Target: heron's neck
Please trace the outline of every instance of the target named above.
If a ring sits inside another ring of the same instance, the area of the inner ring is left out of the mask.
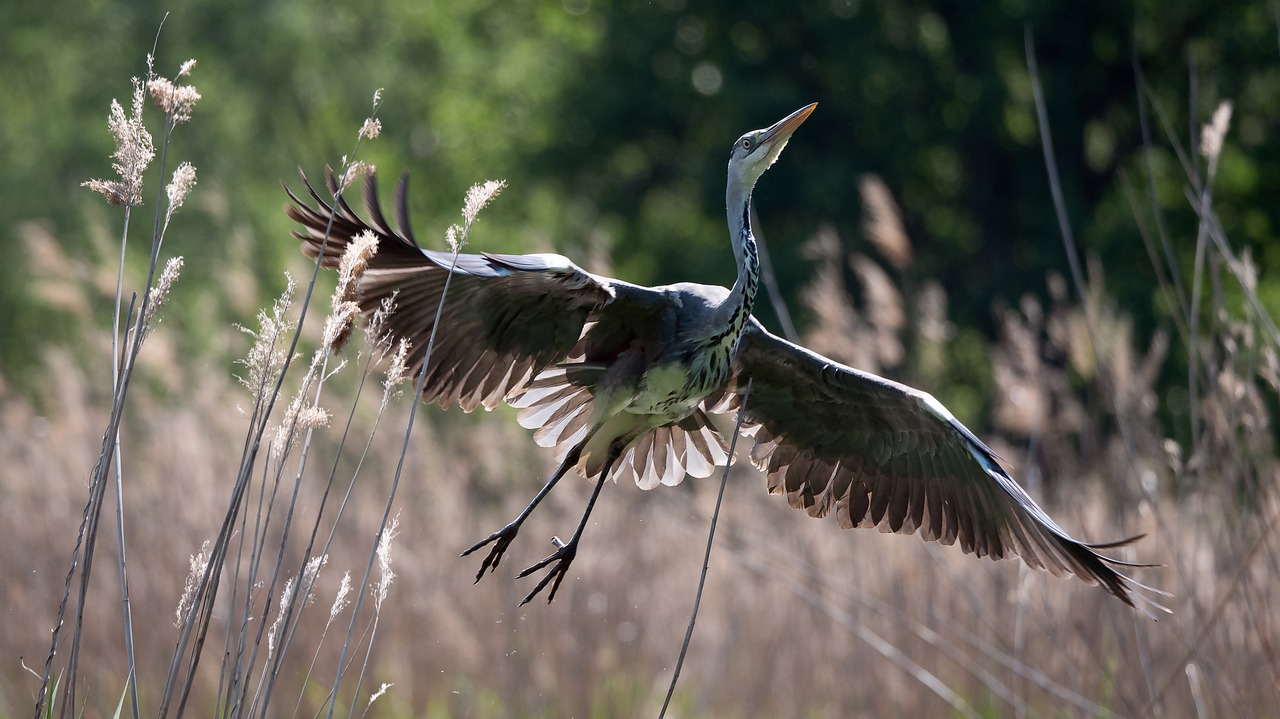
[[[727,195],[727,209],[732,245],[738,271],[737,278],[728,296],[717,310],[718,327],[722,330],[715,338],[733,347],[750,317],[758,287],[760,270],[757,246],[750,227],[751,193],[750,187],[745,189],[730,184]]]

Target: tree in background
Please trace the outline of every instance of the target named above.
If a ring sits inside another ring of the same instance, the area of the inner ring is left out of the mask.
[[[800,6],[771,3],[590,2],[312,4],[286,0],[271,4],[194,2],[166,20],[157,45],[200,57],[209,117],[190,154],[206,179],[206,199],[173,240],[191,264],[183,341],[199,355],[217,347],[218,330],[256,308],[260,286],[275,290],[282,265],[293,260],[277,184],[300,166],[313,170],[338,159],[374,88],[386,87],[385,137],[370,157],[387,176],[411,170],[420,237],[451,223],[457,196],[478,178],[504,177],[511,186],[474,242],[495,250],[555,250],[615,267],[616,274],[642,282],[726,280],[728,272],[721,206],[727,140],[809,100],[821,103],[809,132],[758,191],[762,223],[785,293],[792,297],[812,271],[797,248],[828,221],[850,247],[860,243],[859,175],[874,171],[898,199],[918,259],[902,281],[935,278],[942,283],[961,334],[993,335],[992,297],[1014,304],[1024,292],[1043,294],[1046,273],[1067,266],[1048,190],[1026,64],[1023,29],[1033,31],[1069,214],[1084,251],[1097,255],[1109,275],[1108,287],[1147,335],[1169,316],[1135,220],[1154,225],[1154,211],[1174,238],[1194,237],[1196,219],[1183,197],[1188,181],[1172,145],[1195,164],[1194,133],[1223,98],[1235,102],[1235,118],[1214,194],[1224,230],[1258,259],[1268,306],[1280,307],[1279,289],[1265,283],[1278,258],[1267,243],[1279,221],[1280,153],[1272,142],[1280,97],[1275,9],[1261,0],[1224,11],[1196,3],[1073,6],[1011,1],[980,4],[836,0]],[[0,175],[0,239],[12,259],[0,266],[0,337],[0,371],[12,379],[38,376],[41,342],[73,337],[68,314],[30,270],[32,231],[52,237],[88,280],[97,246],[86,231],[99,212],[75,184],[100,169],[110,148],[100,118],[113,92],[100,78],[133,74],[137,48],[150,46],[164,10],[154,2],[65,7],[22,2],[0,34],[12,62],[0,80],[6,172]],[[1192,242],[1174,246],[1183,277],[1192,272]],[[1144,154],[1140,112],[1146,111],[1151,151]],[[226,276],[241,277],[230,298]]]

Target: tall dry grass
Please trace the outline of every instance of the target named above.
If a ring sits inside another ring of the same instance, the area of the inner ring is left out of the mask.
[[[1057,477],[1048,507],[1066,525],[1092,539],[1148,531],[1133,557],[1169,565],[1142,578],[1173,591],[1173,615],[1154,625],[1094,588],[1026,571],[1013,562],[991,563],[904,537],[845,531],[794,513],[767,496],[755,472],[734,470],[699,622],[675,704],[683,716],[843,716],[860,713],[937,715],[952,698],[986,715],[1194,716],[1197,690],[1209,715],[1265,716],[1275,704],[1276,668],[1268,649],[1276,622],[1277,550],[1274,538],[1260,534],[1258,515],[1275,517],[1274,497],[1255,508],[1205,490],[1177,498],[1161,490],[1152,501],[1119,502],[1115,488],[1135,480],[1113,445],[1089,460],[1067,442],[1054,450],[1071,454],[1082,473]],[[655,714],[688,617],[714,485],[692,482],[687,490],[642,493],[630,487],[608,487],[573,573],[555,603],[515,607],[527,588],[503,571],[474,586],[474,564],[457,558],[457,552],[516,513],[550,466],[519,428],[497,416],[443,417],[418,425],[398,499],[395,580],[382,611],[364,694],[393,683],[375,714],[398,716],[645,716]],[[215,374],[201,379],[178,406],[147,402],[126,427],[131,600],[144,625],[135,634],[143,711],[152,713],[179,632],[172,624],[193,554],[218,530],[244,422],[229,401],[240,388]],[[32,618],[0,625],[0,643],[28,658],[41,658],[84,493],[84,474],[101,421],[86,380],[60,361],[68,376],[43,418],[19,401],[6,402],[0,417],[0,450],[12,477],[42,478],[13,489],[2,510],[21,538],[3,553],[7,576],[28,578],[7,591],[12,615]],[[285,713],[300,700],[304,716],[322,709],[337,659],[333,637],[319,642],[344,571],[359,575],[379,523],[400,443],[393,432],[376,436],[316,586],[316,601],[303,609],[291,661],[280,672],[275,711]],[[81,701],[98,714],[109,714],[125,682],[117,579],[103,571],[87,611]],[[551,551],[537,540],[565,532],[587,494],[587,483],[565,485],[532,519],[510,562],[521,567]],[[39,682],[15,666],[2,675],[7,715],[28,711]],[[206,715],[217,702],[216,654],[197,678],[189,711]],[[1188,478],[1168,452],[1150,458],[1162,486]],[[299,489],[299,514],[315,513],[324,481],[310,478]],[[313,444],[313,463],[328,466],[337,441],[326,434]],[[213,616],[210,636],[226,633],[232,610],[224,604]],[[1022,468],[1034,464],[1009,440],[1002,451]],[[389,410],[388,426],[404,425],[406,397]],[[368,432],[371,410],[366,407],[355,432]],[[307,687],[302,685],[315,650],[321,650]]]
[[[136,385],[123,411],[113,413],[109,377],[87,374],[63,353],[50,355],[50,393],[40,409],[13,395],[0,402],[0,458],[8,478],[1,518],[16,530],[0,552],[9,587],[0,643],[22,658],[0,672],[0,713],[18,716],[48,698],[57,711],[89,716],[133,713],[128,666],[136,666],[138,713],[313,715],[328,713],[393,716],[647,716],[656,714],[685,629],[716,486],[706,481],[649,493],[608,486],[556,603],[516,607],[527,588],[504,571],[473,585],[475,564],[456,553],[515,514],[551,466],[504,409],[485,416],[417,410],[410,393],[385,405],[375,387],[374,341],[355,339],[340,373],[317,322],[303,323],[301,347],[321,347],[313,365],[303,356],[286,376],[280,402],[267,402],[287,358],[300,304],[265,310],[248,367],[184,373],[177,401]],[[1276,361],[1270,321],[1255,304],[1232,308],[1217,294],[1187,297],[1178,335],[1138,346],[1132,321],[1106,294],[1103,268],[1094,264],[1080,285],[1048,277],[1048,303],[1029,298],[1001,312],[1002,337],[988,349],[998,398],[990,439],[1072,533],[1099,540],[1146,532],[1128,558],[1166,564],[1140,578],[1171,591],[1171,615],[1154,624],[1095,588],[904,537],[841,530],[790,511],[747,469],[734,469],[698,625],[673,706],[679,716],[1261,716],[1274,712],[1280,681],[1273,641],[1280,614],[1280,548],[1274,535],[1276,461],[1270,440]],[[913,254],[884,187],[864,182],[875,254],[845,252],[833,229],[819,234],[812,251],[821,261],[807,299],[819,321],[811,343],[826,352],[930,386],[946,375],[949,328],[941,287],[903,281]],[[64,642],[52,665],[60,694],[41,690],[40,674],[88,492],[99,491],[108,509],[97,549],[102,566],[122,563],[112,537],[123,535],[127,573],[98,568],[85,583],[73,706]],[[585,502],[587,483],[568,483],[534,513],[508,561],[513,570],[544,556]],[[1174,352],[1193,352],[1194,434],[1176,443],[1159,421],[1155,381],[1163,362]],[[1215,229],[1205,191],[1195,192],[1206,226],[1197,242],[1210,265],[1252,287],[1251,267]],[[120,532],[110,515],[111,486],[91,478],[107,425],[120,418]],[[162,324],[132,366],[139,374],[170,372]],[[89,289],[69,273],[49,280],[75,305]],[[111,333],[102,330],[84,340],[111,353]],[[292,417],[311,418],[305,432],[291,431]],[[121,611],[125,576],[130,615]],[[280,447],[265,448],[281,426]],[[327,309],[344,313],[341,295]]]

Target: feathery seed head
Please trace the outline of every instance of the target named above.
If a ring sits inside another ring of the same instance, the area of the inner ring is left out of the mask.
[[[393,290],[390,295],[384,297],[370,315],[368,320],[364,325],[364,331],[369,344],[384,356],[390,351],[391,342],[390,337],[384,330],[387,320],[395,310],[399,290]]]
[[[183,266],[183,257],[175,256],[168,260],[155,285],[149,291],[147,315],[141,324],[141,338],[145,339],[159,322],[159,311],[167,298],[170,290],[179,277]]]
[[[165,78],[157,76],[150,81],[150,92],[153,103],[172,118],[173,124],[181,124],[191,120],[194,105],[202,98],[193,86],[176,84]]]
[[[377,583],[371,590],[375,600],[375,612],[379,611],[388,594],[388,590],[395,576],[391,566],[391,557],[392,541],[397,534],[398,526],[398,514],[389,521],[389,522],[380,535],[376,551],[379,568],[379,579]]]
[[[247,368],[246,376],[237,378],[250,392],[256,403],[260,400],[270,380],[283,365],[286,358],[286,351],[276,344],[293,330],[293,323],[288,316],[296,289],[296,284],[292,276],[286,273],[287,289],[274,301],[270,314],[261,309],[257,316],[259,328],[256,332],[241,326],[240,330],[254,337],[254,342],[244,360],[240,362]]]
[[[355,319],[359,314],[359,280],[366,270],[369,259],[375,254],[378,248],[378,238],[371,232],[366,230],[358,235],[348,244],[339,264],[339,279],[331,300],[331,312],[325,323],[323,346],[333,352],[341,351],[352,334]]]
[[[379,690],[373,693],[370,697],[368,704],[371,705],[395,685],[392,683],[382,683]]]
[[[358,283],[367,268],[368,262],[378,251],[378,238],[371,230],[365,230],[356,236],[348,245],[339,263],[339,272],[338,287],[334,295],[335,306],[341,300],[352,301],[359,300]]]
[[[324,325],[322,340],[322,349],[335,353],[339,352],[344,348],[352,333],[355,321],[360,312],[359,305],[352,301],[338,301],[326,319]]]
[[[1210,122],[1202,128],[1200,143],[1200,153],[1212,162],[1216,162],[1222,148],[1225,137],[1229,128],[1233,107],[1231,101],[1223,101],[1214,112]]]
[[[277,609],[277,615],[268,632],[268,658],[274,658],[277,644],[284,629],[282,625],[285,616],[291,607],[295,577],[289,577],[282,591]]]
[[[303,576],[304,585],[307,589],[308,593],[305,603],[309,604],[314,601],[314,594],[313,589],[320,570],[323,566],[327,565],[328,555],[320,555],[311,558],[307,563],[304,569]]]
[[[112,155],[114,169],[120,179],[116,180],[91,179],[81,185],[105,196],[109,204],[127,206],[141,205],[142,201],[142,176],[156,154],[152,137],[142,123],[142,82],[137,78],[133,78],[134,90],[133,94],[132,113],[128,116],[118,101],[112,100],[108,122],[108,126],[117,147]]]
[[[272,438],[271,449],[272,455],[280,459],[287,453],[292,444],[303,431],[329,426],[330,414],[321,407],[309,403],[303,393],[299,392],[294,397],[286,409],[283,417]]]
[[[343,610],[350,603],[349,596],[351,585],[350,571],[346,571],[343,576],[337,593],[334,601],[330,608],[329,621],[332,622]]]
[[[469,225],[473,223],[481,210],[491,202],[501,191],[505,186],[505,181],[498,181],[491,180],[472,186],[468,191],[464,200],[463,213],[466,224]]]
[[[193,599],[197,588],[207,568],[211,556],[210,541],[206,540],[202,545],[200,551],[190,557],[190,570],[185,581],[184,590],[181,596],[175,612],[175,626],[179,627],[187,620],[188,616],[194,605]]]
[[[166,192],[169,202],[169,214],[183,205],[185,198],[189,193],[196,183],[196,169],[188,162],[182,162],[174,171],[171,181],[167,187]]]
[[[314,429],[328,427],[330,420],[330,414],[324,409],[315,405],[310,405],[298,415],[298,425],[300,429]]]
[[[196,183],[196,175],[195,168],[188,162],[183,162],[175,170],[170,183],[166,188],[166,193],[168,200],[162,232],[162,236],[166,233],[170,221],[175,211],[182,206],[187,195]]]
[[[906,233],[899,210],[888,187],[877,174],[865,174],[859,181],[859,189],[862,199],[865,219],[864,224],[864,234],[884,258],[898,270],[906,270],[912,264],[912,247]]]
[[[384,387],[389,391],[410,379],[407,367],[407,360],[410,343],[406,338],[400,338],[397,344],[396,350],[393,355],[384,380]]]
[[[355,161],[347,164],[344,155],[343,163],[347,165],[347,170],[341,174],[339,192],[344,192],[348,188],[358,179],[367,175],[374,175],[376,172],[376,166],[372,164],[361,161]]]

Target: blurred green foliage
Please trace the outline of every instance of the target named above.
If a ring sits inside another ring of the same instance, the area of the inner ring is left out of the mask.
[[[296,256],[279,186],[301,166],[313,176],[351,150],[375,89],[384,88],[383,137],[360,148],[360,158],[378,164],[385,187],[403,170],[413,171],[412,203],[419,242],[438,245],[470,183],[503,177],[510,185],[471,237],[477,248],[513,251],[553,250],[581,259],[608,258],[616,275],[637,282],[732,281],[723,214],[723,168],[731,139],[813,100],[821,106],[757,190],[757,205],[783,288],[793,294],[811,272],[797,248],[823,221],[834,224],[849,247],[861,243],[857,177],[869,171],[882,176],[901,204],[918,259],[902,281],[936,277],[947,290],[951,317],[965,332],[993,333],[992,300],[1042,292],[1047,271],[1065,272],[1066,260],[1049,194],[1024,50],[1024,27],[1032,30],[1070,218],[1083,250],[1100,257],[1111,291],[1146,335],[1169,317],[1119,175],[1135,189],[1142,222],[1154,226],[1145,193],[1152,186],[1185,277],[1191,273],[1196,219],[1183,194],[1189,182],[1172,143],[1194,164],[1197,129],[1223,99],[1236,105],[1214,197],[1226,232],[1238,246],[1250,248],[1262,269],[1261,297],[1278,310],[1276,229],[1280,220],[1280,146],[1274,141],[1280,109],[1276,6],[1269,0],[1220,5],[1200,2],[1072,3],[1020,0],[979,3],[830,0],[816,3],[558,0],[452,2],[192,0],[164,19],[167,5],[151,0],[17,0],[0,26],[0,156],[0,239],[6,258],[0,267],[0,371],[9,378],[38,379],[44,343],[70,338],[73,319],[38,299],[19,226],[42,221],[69,256],[108,266],[112,255],[92,239],[117,235],[119,220],[78,183],[109,174],[108,102],[126,97],[160,26],[156,71],[170,76],[187,57],[200,61],[191,80],[203,95],[192,124],[179,128],[169,157],[194,162],[201,182],[171,231],[167,251],[187,257],[187,271],[168,315],[183,326],[183,349],[199,357],[261,298],[228,297],[227,273],[249,269],[262,295],[281,287],[281,269]],[[1152,150],[1143,162],[1137,67],[1149,87]],[[96,321],[107,316],[109,301],[96,295]],[[135,214],[135,230],[149,225],[150,211]]]

